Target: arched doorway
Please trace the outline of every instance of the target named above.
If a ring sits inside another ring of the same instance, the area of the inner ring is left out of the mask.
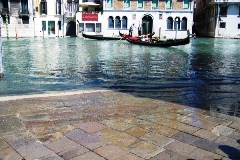
[[[73,37],[71,36],[76,36],[76,23],[77,22],[71,21],[67,24],[66,31],[66,36],[70,36]]]
[[[151,16],[149,15],[145,15],[142,19],[142,34],[146,35],[147,34],[152,33],[153,20]]]

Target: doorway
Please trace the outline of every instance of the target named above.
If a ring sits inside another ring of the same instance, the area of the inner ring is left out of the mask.
[[[71,21],[67,24],[66,31],[66,36],[75,37],[76,37],[76,22],[72,21]]]
[[[151,33],[152,33],[153,29],[152,26],[153,28],[153,20],[151,16],[149,15],[145,15],[142,19],[142,34],[145,35]]]

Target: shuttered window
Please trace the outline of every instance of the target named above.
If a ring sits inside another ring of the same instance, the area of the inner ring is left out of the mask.
[[[172,0],[166,0],[166,9],[171,9],[172,7]]]
[[[112,8],[113,6],[113,0],[107,0],[107,8]]]
[[[183,7],[184,9],[188,9],[189,7],[189,0],[184,0],[184,4]]]
[[[130,0],[124,0],[124,8],[130,8]]]
[[[143,8],[143,0],[138,0],[138,8]]]
[[[158,8],[158,0],[152,0],[152,8]]]

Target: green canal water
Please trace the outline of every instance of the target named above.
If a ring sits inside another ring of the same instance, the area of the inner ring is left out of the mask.
[[[202,38],[192,39],[190,44],[183,46],[164,48],[141,46],[130,44],[124,40],[118,41],[99,41],[81,38],[48,38],[42,39],[38,38],[24,39],[3,39],[4,65],[4,78],[0,79],[0,96],[17,95],[39,93],[44,93],[50,91],[78,90],[93,89],[109,89],[129,93],[138,96],[164,100],[177,103],[240,117],[240,40],[232,39],[224,39]]]

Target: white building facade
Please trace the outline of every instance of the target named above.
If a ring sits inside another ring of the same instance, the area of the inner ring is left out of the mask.
[[[195,22],[196,31],[197,31],[199,35],[211,37],[232,38],[240,38],[240,0],[211,0],[207,1],[203,0],[197,0],[196,3]]]
[[[100,13],[95,12],[92,8],[96,8],[96,6],[87,5],[82,7],[76,17],[79,22],[79,27],[89,34],[103,34],[104,36],[108,36],[119,35],[119,31],[126,34],[133,23],[135,27],[133,33],[134,36],[138,35],[138,26],[141,26],[141,30],[142,34],[147,34],[155,32],[154,36],[161,37],[174,38],[176,35],[176,28],[178,37],[186,37],[187,30],[192,31],[193,19],[193,8],[194,4],[192,0],[171,0],[157,1],[159,0],[145,1],[141,0],[135,1],[125,0],[127,1],[108,0],[104,0],[100,5],[102,8],[102,12]],[[85,18],[85,14],[88,14],[88,17],[91,17],[91,14],[98,18],[89,19]],[[84,9],[87,8],[87,10]]]

